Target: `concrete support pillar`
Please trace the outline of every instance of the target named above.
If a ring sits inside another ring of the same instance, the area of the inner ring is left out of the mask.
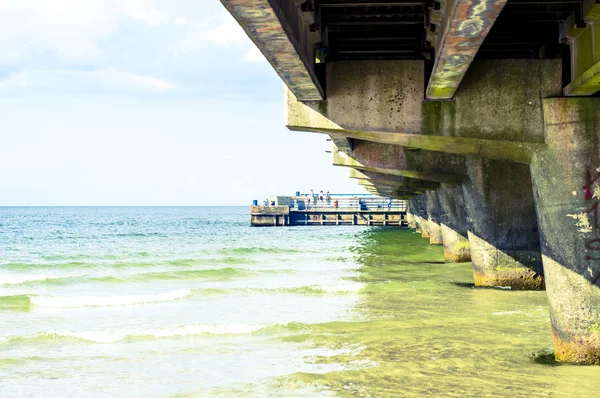
[[[412,229],[416,229],[416,223],[414,213],[415,213],[414,209],[414,205],[412,203],[412,198],[408,198],[410,199],[407,199],[407,219],[408,227]]]
[[[470,247],[468,239],[468,228],[461,185],[456,185],[442,184],[438,190],[438,196],[440,204],[440,222],[442,237],[444,248],[444,254],[446,262],[467,262],[471,261]]]
[[[417,205],[418,216],[417,221],[419,225],[417,232],[420,232],[422,237],[428,239],[429,235],[427,207],[427,200],[425,195],[417,195],[415,198]]]
[[[419,219],[420,217],[416,215],[414,216],[415,226],[415,233],[421,234],[422,233],[421,224]]]
[[[439,218],[440,210],[440,205],[437,192],[436,190],[430,190],[426,191],[425,195],[427,199],[427,208],[428,218],[427,222],[430,242],[430,244],[435,245],[443,245],[442,235]]]
[[[600,98],[555,98],[544,100],[544,116],[548,149],[534,155],[531,169],[538,214],[544,267],[556,359],[560,361],[600,364],[600,222],[599,218],[600,192]]]
[[[414,196],[412,199],[413,206],[414,210],[413,217],[415,225],[415,232],[419,234],[423,233],[422,232],[422,220],[420,216],[419,204],[418,197]]]
[[[421,208],[421,204],[420,195],[418,195],[411,198],[414,209],[414,213],[413,213],[415,224],[415,232],[421,234],[422,234],[423,230],[423,220],[421,216],[422,212]]]
[[[544,282],[539,239],[530,171],[528,165],[483,159],[479,157],[468,157],[466,162],[468,178],[462,185],[463,193],[469,228],[468,236],[473,266],[475,286],[506,286],[516,289],[544,289]]]

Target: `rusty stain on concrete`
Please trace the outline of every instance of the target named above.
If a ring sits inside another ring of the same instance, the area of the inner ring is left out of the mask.
[[[445,30],[436,47],[436,58],[433,71],[427,89],[427,98],[434,100],[446,100],[452,98],[480,47],[496,19],[502,10],[507,0],[456,0],[446,14],[445,23]]]

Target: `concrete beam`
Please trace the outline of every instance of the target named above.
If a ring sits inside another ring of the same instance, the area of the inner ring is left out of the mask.
[[[386,186],[377,184],[363,185],[365,184],[358,184],[368,192],[374,195],[385,197],[406,198],[420,194],[421,192],[409,188],[399,187]]]
[[[565,96],[581,96],[592,95],[599,91],[600,91],[600,61],[575,79],[569,85],[565,87],[564,92]]]
[[[574,17],[572,15],[566,23],[567,27],[566,35],[570,47],[571,57],[571,83],[564,88],[564,96],[580,96],[593,95],[600,90],[600,5],[593,1],[588,0],[585,5],[585,12],[584,19],[586,23],[586,28],[576,28]]]
[[[395,181],[402,184],[405,180],[405,178],[400,176],[394,176],[372,172],[364,170],[350,169],[349,177],[355,179],[361,179],[375,181]]]
[[[447,100],[452,99],[462,80],[474,59],[480,47],[506,3],[506,0],[446,0],[441,2],[442,6],[439,11],[432,11],[432,22],[437,26],[442,35],[430,34],[428,36],[432,42],[435,52],[435,60],[432,74],[427,87],[426,95],[429,100]]]
[[[399,187],[399,184],[391,182],[373,181],[359,179],[357,181],[359,185],[367,187],[369,186],[374,187],[383,187],[395,189],[395,188]]]
[[[361,180],[369,181],[373,183],[377,183],[394,184],[398,187],[409,188],[424,191],[429,189],[433,190],[439,188],[439,183],[408,178],[405,177],[378,173],[366,170],[350,169],[350,178]]]
[[[425,64],[421,61],[352,61],[328,63],[327,102],[300,102],[287,90],[286,124],[289,129],[321,133],[328,135],[463,155],[472,155],[529,164],[534,153],[545,147],[544,140],[542,99],[562,95],[562,76],[560,60],[482,60],[473,62],[454,101],[423,101],[424,89],[422,83]]]
[[[356,169],[394,176],[398,176],[434,182],[441,182],[453,184],[461,183],[464,176],[453,174],[411,170],[406,170],[401,168],[401,165],[391,165],[387,167],[382,167],[381,163],[379,163],[365,159],[358,160],[342,152],[333,150],[333,164],[336,166],[348,167]]]
[[[396,184],[390,183],[376,182],[372,182],[365,180],[358,180],[358,185],[366,189],[370,189],[376,191],[380,193],[385,193],[385,196],[414,195],[419,194],[424,194],[427,190],[420,190],[408,187],[399,186]],[[435,192],[435,190],[431,190],[429,191]]]
[[[343,152],[350,153],[353,149],[353,145],[351,140],[346,137],[341,136],[337,135],[334,135],[330,136],[332,143],[337,149]]]
[[[301,100],[324,100],[324,91],[317,78],[316,69],[315,45],[319,39],[310,33],[310,29],[306,29],[306,18],[295,1],[279,0],[220,0],[225,7],[238,22],[292,92]]]

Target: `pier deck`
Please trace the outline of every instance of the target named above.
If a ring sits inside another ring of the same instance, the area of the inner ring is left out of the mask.
[[[317,205],[313,206],[307,205],[303,197],[294,197],[289,199],[289,204],[285,205],[259,206],[250,206],[251,226],[299,226],[318,225],[329,226],[352,225],[379,226],[407,226],[406,207],[404,201],[394,200],[388,208],[387,199],[374,197],[356,197],[324,201],[317,201]]]

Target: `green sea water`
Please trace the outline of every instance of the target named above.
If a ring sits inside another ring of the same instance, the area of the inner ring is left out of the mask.
[[[529,356],[552,347],[545,293],[473,288],[470,264],[444,264],[442,249],[408,230],[394,228],[330,227],[250,228],[247,208],[189,208],[0,208],[0,397],[43,396],[204,397],[215,396],[274,397],[286,396],[393,397],[449,396],[462,397],[596,397],[600,395],[600,367],[534,363]]]

